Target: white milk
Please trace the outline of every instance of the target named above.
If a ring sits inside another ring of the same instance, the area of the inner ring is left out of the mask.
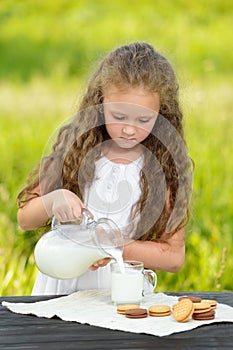
[[[105,247],[105,251],[101,250],[88,239],[88,231],[84,231],[80,232],[78,237],[80,241],[74,240],[75,236],[72,231],[70,233],[67,225],[67,231],[65,236],[55,229],[45,234],[37,243],[34,252],[35,261],[40,271],[49,276],[54,278],[63,279],[74,278],[79,276],[88,270],[89,267],[96,261],[105,257],[112,257],[119,263],[120,271],[124,272],[124,266],[122,256],[122,250],[110,247]]]
[[[117,263],[119,267],[120,271],[122,274],[125,273],[125,268],[123,259],[122,254],[122,250],[116,248],[112,248],[113,247],[109,248],[105,248],[105,250]]]
[[[126,303],[139,303],[142,299],[143,287],[144,277],[142,271],[137,271],[127,268],[127,271],[124,273],[112,271],[111,274],[111,295],[113,303],[117,304]]]
[[[34,252],[34,254],[36,263],[40,271],[49,276],[60,279],[65,279],[77,277],[84,273],[94,262],[108,256],[107,254],[95,247],[94,247],[92,243],[88,246],[87,240],[84,245],[65,238],[58,234],[57,230],[47,232],[37,243]]]

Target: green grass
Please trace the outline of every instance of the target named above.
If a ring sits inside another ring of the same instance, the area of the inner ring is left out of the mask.
[[[232,135],[233,125],[231,113],[232,109],[232,53],[231,34],[232,2],[225,0],[169,1],[119,1],[115,2],[87,0],[79,1],[16,1],[10,0],[0,2],[0,97],[0,128],[1,132],[0,145],[1,152],[0,173],[0,295],[23,295],[30,294],[36,273],[33,255],[33,248],[38,238],[34,232],[24,232],[18,228],[16,217],[17,212],[15,199],[18,192],[24,185],[28,174],[41,158],[47,143],[56,128],[65,120],[72,116],[88,75],[97,60],[113,47],[135,40],[145,40],[150,42],[169,58],[176,70],[180,81],[182,102],[185,115],[185,125],[187,141],[190,153],[195,162],[194,190],[192,218],[187,229],[187,249],[185,265],[178,274],[158,272],[158,285],[157,290],[164,291],[232,290],[233,243],[232,238],[233,216],[233,182]]]

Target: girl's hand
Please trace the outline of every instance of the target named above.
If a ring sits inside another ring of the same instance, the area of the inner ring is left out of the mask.
[[[81,210],[84,206],[82,202],[77,195],[70,191],[65,189],[61,189],[53,191],[49,194],[50,198],[50,211],[51,216],[55,216],[56,218],[59,222],[63,222],[74,221],[82,218],[82,215]]]
[[[93,271],[94,271],[98,269],[99,267],[103,267],[107,265],[111,260],[111,258],[104,258],[102,259],[101,259],[97,261],[92,265],[88,268]]]

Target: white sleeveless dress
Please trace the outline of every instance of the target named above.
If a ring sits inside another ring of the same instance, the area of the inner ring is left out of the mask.
[[[138,200],[141,192],[139,185],[139,174],[142,167],[143,161],[142,157],[128,164],[118,164],[111,162],[107,157],[103,157],[96,162],[96,174],[95,179],[90,188],[86,190],[84,202],[86,206],[93,214],[96,219],[103,217],[107,217],[111,219],[116,223],[123,233],[124,237],[133,237],[132,222],[129,226],[129,217],[131,208]],[[61,280],[49,277],[39,271],[32,291],[32,295],[56,295],[69,294],[78,290],[93,289],[110,289],[110,263],[104,267],[99,268],[95,271],[88,270],[83,274],[76,278]]]

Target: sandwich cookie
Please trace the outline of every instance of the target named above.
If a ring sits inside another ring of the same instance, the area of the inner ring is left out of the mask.
[[[135,308],[137,309],[132,309],[126,310],[125,315],[128,318],[136,319],[141,318],[146,318],[148,316],[147,309],[139,308]]]
[[[214,303],[209,302],[206,300],[202,300],[202,302],[198,303],[196,303],[194,307],[194,311],[192,317],[195,320],[211,320],[215,318],[215,312],[211,307],[211,305],[214,305]]]
[[[198,314],[193,313],[192,318],[195,320],[211,320],[215,318],[215,311],[213,310],[209,310],[211,311],[200,313],[196,313]]]
[[[210,311],[211,309],[210,303],[207,302],[202,300],[201,302],[197,303],[194,304],[194,313],[196,314]]]
[[[171,311],[170,306],[164,305],[154,305],[149,307],[149,314],[150,316],[159,317],[167,316],[171,315]]]
[[[193,296],[189,295],[191,296],[182,296],[178,298],[178,301],[180,301],[186,298],[190,299],[193,303],[201,302],[202,300],[202,298],[201,297]]]
[[[139,305],[135,304],[121,304],[123,305],[118,305],[117,308],[117,312],[118,314],[122,314],[125,315],[126,310],[133,309],[138,309],[139,307]]]
[[[208,299],[203,299],[203,301],[209,303],[212,310],[213,310],[217,308],[217,301],[216,300]]]

